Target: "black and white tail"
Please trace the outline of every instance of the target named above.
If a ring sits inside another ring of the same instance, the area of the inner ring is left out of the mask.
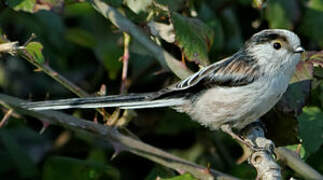
[[[80,98],[76,98],[56,100],[43,101],[23,103],[22,106],[27,109],[34,110],[54,110],[76,108],[93,108],[114,107],[119,107],[122,109],[130,109],[151,108],[162,107],[175,106],[179,106],[185,103],[185,98],[178,98],[152,99],[149,95],[153,94],[130,94],[128,95],[119,95],[96,97]]]

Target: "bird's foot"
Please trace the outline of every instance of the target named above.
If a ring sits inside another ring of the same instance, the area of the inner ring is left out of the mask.
[[[231,126],[227,124],[221,126],[221,130],[229,135],[234,139],[250,148],[251,150],[255,152],[258,151],[266,151],[270,153],[273,153],[275,147],[273,142],[272,141],[260,136],[252,139],[246,138],[233,132]]]

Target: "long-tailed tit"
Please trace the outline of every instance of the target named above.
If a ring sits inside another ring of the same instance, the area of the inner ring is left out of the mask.
[[[190,115],[192,119],[212,129],[217,129],[221,128],[225,131],[229,132],[232,128],[241,129],[253,122],[270,110],[278,101],[286,90],[290,79],[295,71],[296,64],[300,61],[301,55],[304,50],[301,46],[299,37],[289,30],[271,29],[261,31],[253,35],[244,45],[241,49],[232,56],[210,65],[204,68],[176,84],[156,92],[140,94],[117,95],[111,96],[67,99],[26,103],[22,105],[29,109],[35,110],[83,108],[119,107],[122,109],[136,109],[145,108],[170,107]]]

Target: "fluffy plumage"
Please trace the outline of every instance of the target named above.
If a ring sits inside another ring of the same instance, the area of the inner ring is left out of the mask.
[[[34,102],[23,104],[26,108],[36,110],[56,109],[79,108],[118,107],[125,109],[150,108],[171,106],[178,111],[188,113],[195,120],[208,127],[215,129],[219,129],[223,124],[228,124],[232,127],[239,129],[256,120],[272,108],[278,101],[287,88],[290,79],[300,58],[300,54],[303,50],[300,45],[300,41],[296,34],[287,30],[272,29],[262,31],[253,35],[237,53],[230,57],[222,60],[202,69],[194,74],[172,86],[168,87],[157,92],[141,94],[133,94],[101,97],[79,98],[50,101]]]

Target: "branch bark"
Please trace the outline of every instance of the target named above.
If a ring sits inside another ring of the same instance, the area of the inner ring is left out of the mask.
[[[256,168],[257,172],[257,179],[268,180],[278,180],[282,179],[280,166],[277,164],[273,157],[274,149],[274,145],[272,141],[268,139],[265,138],[264,134],[264,130],[259,126],[255,126],[251,125],[253,126],[248,126],[244,132],[246,134],[244,135],[249,142],[259,148],[258,150],[253,151],[249,159],[250,164]]]
[[[8,53],[12,55],[16,54],[17,51],[25,48],[22,46],[18,46],[18,42],[17,41],[13,42],[9,42],[9,41],[5,43],[1,43],[0,46],[0,53]]]
[[[22,57],[28,61],[30,63],[39,69],[58,82],[66,88],[75,94],[80,97],[86,97],[90,96],[89,94],[73,83],[71,82],[47,65],[43,63],[43,64],[38,63],[35,59],[29,52],[24,49],[20,51],[22,52],[21,53]]]
[[[12,97],[2,94],[0,94],[0,104],[4,106],[9,109],[12,109],[16,112],[23,115],[27,115],[48,123],[58,125],[74,131],[82,131],[94,136],[106,142],[110,142],[113,146],[118,148],[119,150],[128,151],[137,155],[151,160],[152,161],[181,172],[187,172],[191,174],[199,179],[205,180],[218,179],[225,179],[232,180],[237,178],[231,176],[215,170],[204,167],[182,159],[135,139],[126,136],[120,133],[115,129],[111,127],[106,126],[81,119],[59,112],[53,111],[33,111],[24,109],[20,107],[21,103],[25,102],[25,101]]]
[[[322,175],[299,158],[295,153],[283,147],[274,148],[274,145],[272,141],[264,137],[264,131],[261,126],[250,126],[244,131],[246,139],[260,148],[262,148],[252,153],[249,159],[250,164],[256,168],[257,172],[257,179],[282,179],[279,165],[278,165],[273,157],[275,155],[277,156],[276,160],[280,160],[280,161],[288,166],[301,176],[306,179],[323,179]]]
[[[283,163],[287,165],[296,172],[300,175],[305,179],[323,179],[323,176],[314,169],[304,162],[293,152],[283,147],[279,147],[275,149],[275,153],[277,154],[277,159],[282,161]]]

